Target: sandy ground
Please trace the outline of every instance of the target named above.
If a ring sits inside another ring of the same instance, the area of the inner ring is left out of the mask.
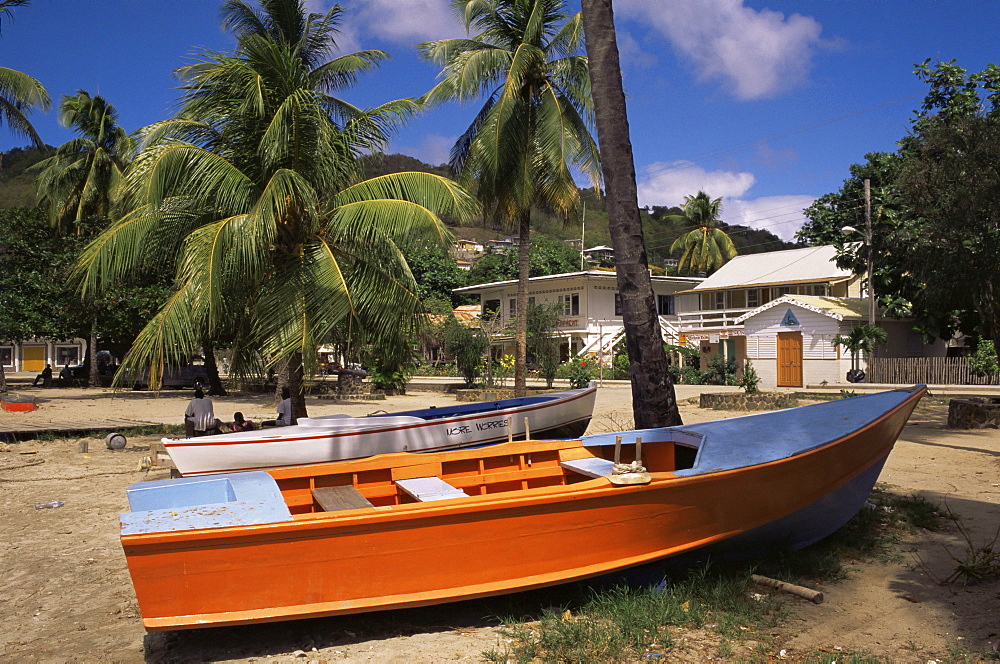
[[[145,472],[137,469],[153,438],[133,438],[121,452],[106,449],[101,435],[89,438],[89,452],[79,452],[79,437],[0,446],[0,556],[2,615],[0,622],[0,661],[81,662],[195,661],[422,662],[482,661],[482,651],[503,648],[504,640],[496,631],[497,604],[471,602],[416,610],[235,628],[145,634],[118,539],[118,517],[127,507],[124,489],[132,482],[165,477],[164,471]],[[955,568],[949,553],[962,554],[965,544],[954,527],[940,532],[921,533],[907,543],[902,562],[858,564],[850,579],[822,589],[827,600],[821,605],[790,599],[793,616],[771,655],[794,660],[816,652],[861,651],[903,662],[926,662],[997,647],[1000,636],[1000,581],[968,587],[937,584]],[[947,402],[924,402],[906,427],[880,479],[896,492],[918,494],[949,507],[964,520],[978,544],[990,539],[1000,523],[1000,431],[954,431],[945,429]],[[182,392],[112,394],[102,390],[66,389],[15,389],[39,396],[39,410],[21,414],[0,412],[0,424],[22,421],[84,421],[111,417],[179,424],[189,394]],[[445,403],[451,398],[439,392],[413,391],[384,401],[342,404],[310,399],[310,414],[366,414],[378,409],[399,410]],[[628,386],[607,386],[600,389],[591,432],[623,429],[631,425],[631,398]],[[216,415],[227,418],[238,409],[253,419],[273,418],[274,402],[270,395],[216,398]],[[703,410],[685,400],[697,393],[696,388],[678,386],[685,422],[718,419],[732,414]],[[716,652],[711,644],[676,654],[679,660],[698,661]],[[33,505],[53,500],[65,501],[59,509],[35,509]]]

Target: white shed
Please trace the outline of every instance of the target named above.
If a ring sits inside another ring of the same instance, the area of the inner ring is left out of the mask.
[[[746,342],[746,358],[751,361],[764,387],[801,387],[807,384],[843,382],[851,366],[851,356],[833,342],[834,337],[848,334],[852,328],[866,320],[868,303],[864,299],[795,295],[786,295],[750,311],[735,320],[743,325]]]

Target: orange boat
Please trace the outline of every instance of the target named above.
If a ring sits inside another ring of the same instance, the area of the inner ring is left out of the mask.
[[[398,453],[323,465],[138,483],[128,489],[132,512],[122,515],[121,538],[146,630],[166,630],[284,620],[427,605],[520,591],[591,577],[707,546],[728,547],[743,553],[772,545],[803,547],[835,531],[862,507],[903,426],[925,389],[920,386],[786,410],[688,426],[586,436],[582,440],[510,442],[488,447],[423,454]],[[615,464],[616,454],[634,462]]]

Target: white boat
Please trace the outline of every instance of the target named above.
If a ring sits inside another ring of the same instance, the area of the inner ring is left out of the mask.
[[[394,452],[426,452],[493,444],[504,441],[525,439],[525,432],[533,439],[573,439],[583,435],[591,419],[596,397],[596,385],[592,383],[587,388],[502,400],[390,413],[375,413],[362,417],[331,415],[300,419],[296,425],[181,439],[163,438],[162,443],[180,474],[186,476],[270,469],[360,458]]]

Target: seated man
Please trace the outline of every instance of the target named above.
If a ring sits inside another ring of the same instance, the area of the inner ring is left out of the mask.
[[[40,380],[42,382],[42,386],[46,388],[51,387],[53,371],[50,364],[46,364],[45,367],[39,375],[34,378],[33,386],[37,386]]]

